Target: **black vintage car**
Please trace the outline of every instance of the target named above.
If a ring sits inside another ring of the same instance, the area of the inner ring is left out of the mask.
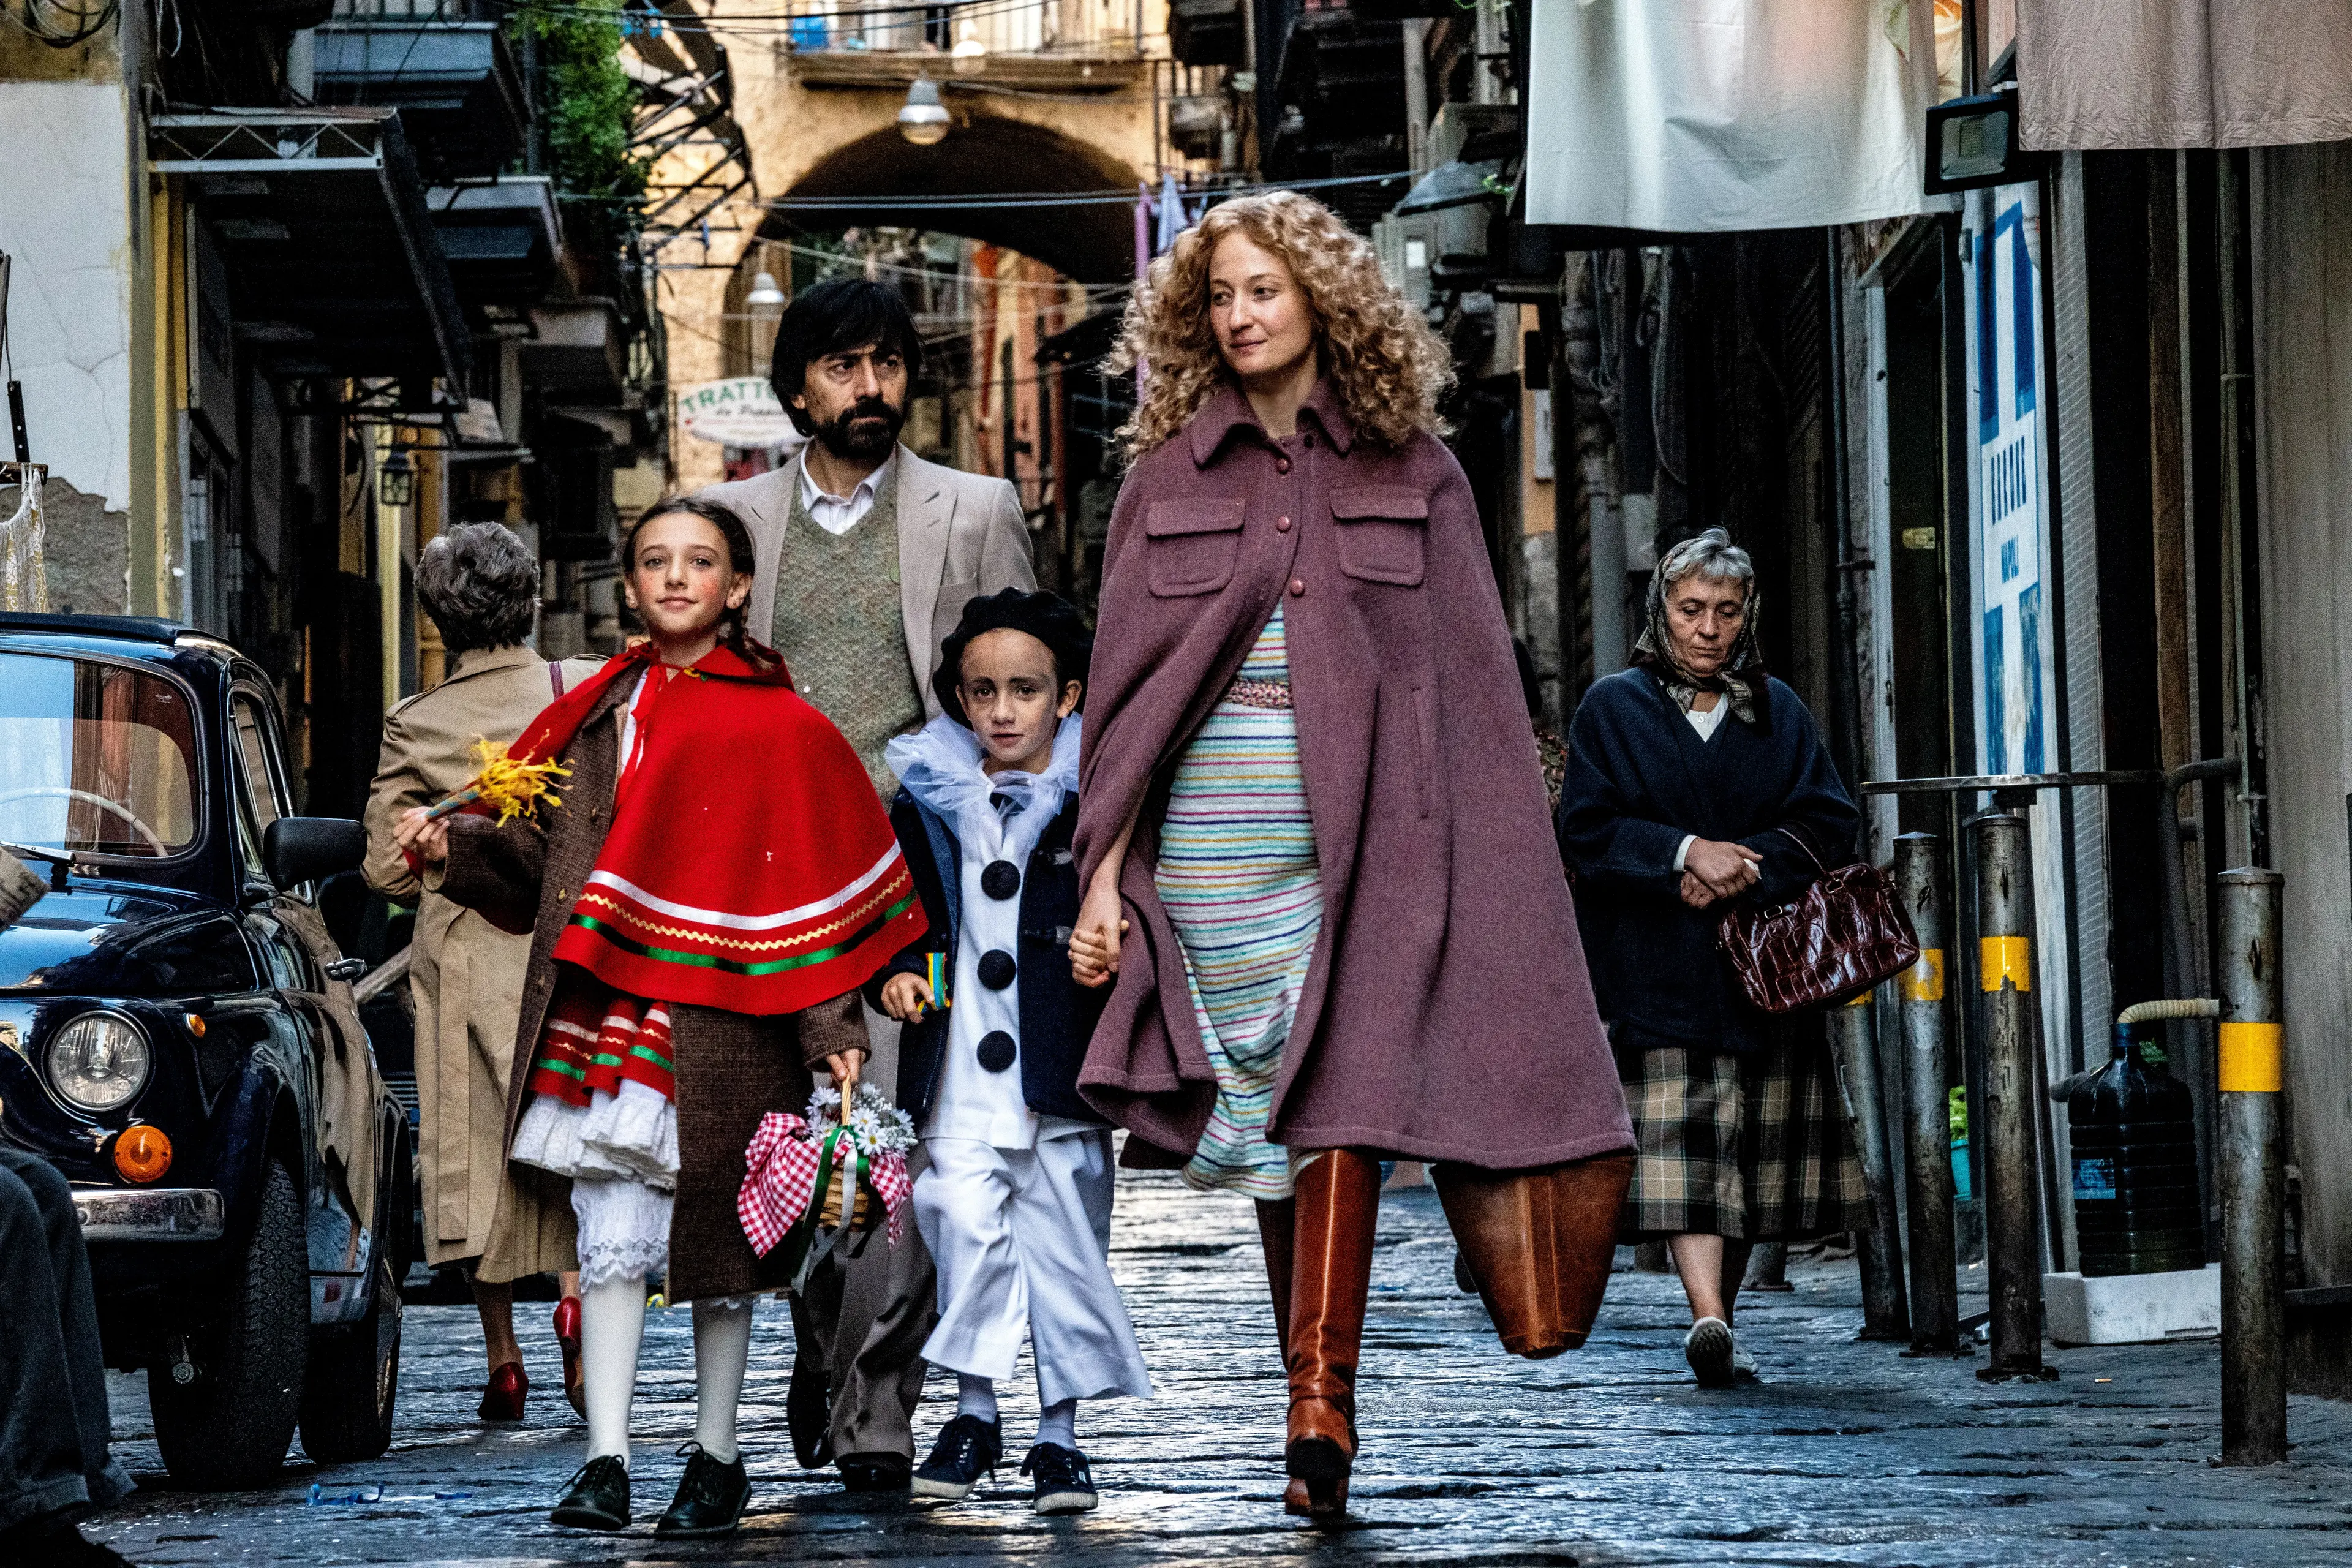
[[[340,953],[312,900],[316,881],[359,864],[364,837],[353,821],[295,816],[278,705],[265,674],[225,642],[164,621],[0,613],[0,844],[49,879],[51,890],[0,937],[0,1138],[53,1162],[72,1183],[91,1257],[109,1363],[148,1370],[158,1442],[173,1478],[194,1485],[236,1485],[265,1479],[280,1467],[299,1423],[304,1448],[320,1462],[373,1458],[388,1446],[397,1383],[402,1277],[412,1251],[413,1163],[408,1124],[378,1070],[351,994],[360,963]]]

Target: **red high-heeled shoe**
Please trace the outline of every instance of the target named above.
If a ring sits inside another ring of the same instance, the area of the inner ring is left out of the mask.
[[[516,1422],[522,1419],[529,1385],[528,1377],[521,1362],[509,1362],[496,1368],[489,1376],[478,1413],[479,1419],[488,1422]]]
[[[565,1297],[559,1300],[553,1313],[553,1328],[562,1351],[563,1382],[566,1397],[578,1415],[585,1416],[584,1380],[581,1352],[582,1311],[580,1298]]]

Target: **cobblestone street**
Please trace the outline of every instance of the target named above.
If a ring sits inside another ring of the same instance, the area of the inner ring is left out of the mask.
[[[1679,1290],[1671,1276],[1620,1274],[1590,1346],[1549,1363],[1516,1363],[1495,1347],[1475,1300],[1454,1290],[1445,1226],[1427,1188],[1387,1194],[1369,1326],[1352,1531],[1328,1538],[1279,1510],[1282,1405],[1251,1215],[1240,1200],[1195,1198],[1164,1176],[1122,1178],[1115,1260],[1160,1391],[1158,1401],[1087,1407],[1079,1430],[1105,1491],[1101,1511],[1078,1521],[1039,1521],[1012,1469],[953,1509],[852,1499],[792,1462],[782,1411],[790,1330],[780,1303],[762,1303],[742,1430],[758,1496],[741,1535],[712,1548],[656,1544],[649,1530],[676,1481],[673,1449],[691,1434],[693,1383],[687,1313],[654,1314],[640,1399],[636,1531],[619,1539],[555,1530],[544,1514],[580,1458],[583,1429],[561,1399],[545,1307],[519,1308],[534,1384],[530,1426],[486,1430],[472,1418],[480,1376],[470,1308],[410,1309],[395,1449],[376,1464],[331,1468],[290,1462],[278,1487],[243,1495],[173,1489],[152,1444],[142,1379],[115,1376],[117,1447],[142,1489],[94,1531],[140,1563],[738,1562],[1174,1563],[1234,1558],[1540,1566],[1605,1563],[2181,1563],[2335,1562],[2352,1557],[2352,1408],[2296,1399],[2294,1463],[2268,1472],[2216,1469],[2218,1350],[2211,1343],[2052,1352],[2056,1382],[1989,1387],[1966,1364],[1907,1361],[1893,1347],[1853,1343],[1860,1315],[1852,1263],[1796,1263],[1791,1293],[1745,1297],[1741,1319],[1764,1381],[1730,1393],[1696,1390],[1681,1362]],[[1004,1406],[1008,1447],[1026,1447],[1034,1394],[1015,1387]],[[952,1396],[937,1376],[917,1426],[927,1441]]]

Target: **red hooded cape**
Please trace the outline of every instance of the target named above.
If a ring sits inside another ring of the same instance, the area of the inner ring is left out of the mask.
[[[553,953],[630,994],[760,1016],[794,1013],[854,990],[926,929],[926,920],[891,826],[854,751],[832,723],[798,696],[779,656],[755,644],[742,652],[725,645],[671,676],[638,707],[636,754],[624,760],[609,833]],[[551,705],[517,742],[512,754],[522,761],[556,761],[609,685],[656,664],[657,652],[644,643]]]

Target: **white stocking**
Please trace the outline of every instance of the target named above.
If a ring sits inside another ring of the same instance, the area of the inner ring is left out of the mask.
[[[1073,1449],[1076,1447],[1075,1433],[1076,1418],[1079,1402],[1076,1399],[1067,1399],[1041,1406],[1036,1442]]]
[[[588,1457],[616,1456],[628,1464],[630,1413],[645,1320],[646,1298],[643,1275],[607,1279],[584,1287],[582,1296],[582,1361],[589,1434]]]
[[[733,1303],[724,1300],[697,1300],[691,1304],[698,1392],[696,1440],[709,1457],[722,1464],[731,1464],[738,1458],[737,1415],[747,1366],[753,1314],[750,1302]]]

